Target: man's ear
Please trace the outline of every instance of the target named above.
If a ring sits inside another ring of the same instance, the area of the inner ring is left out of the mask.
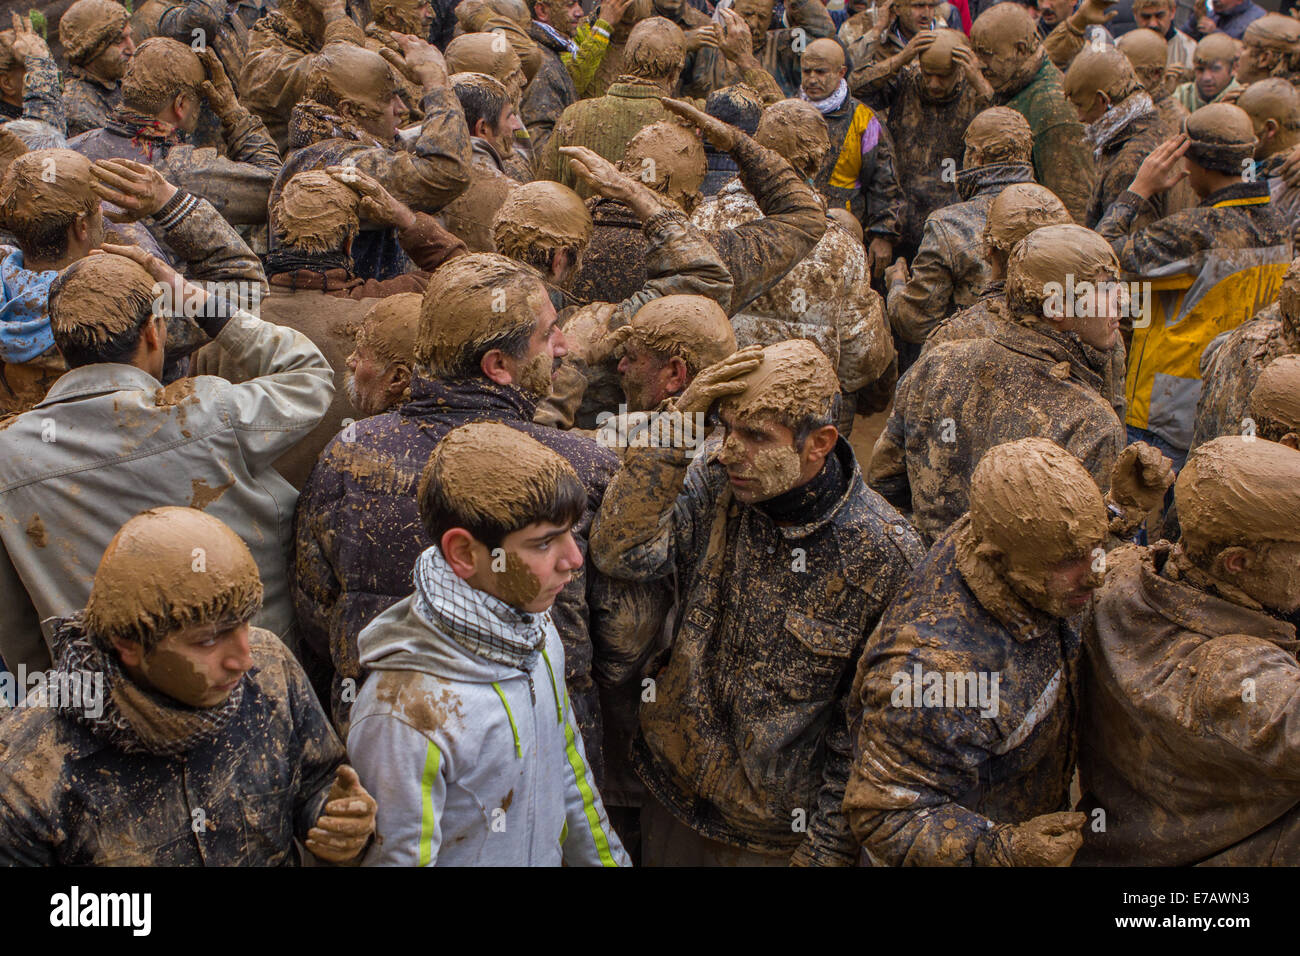
[[[123,664],[128,667],[135,668],[140,667],[144,655],[142,644],[114,636],[110,640]]]
[[[1279,443],[1295,450],[1300,450],[1300,435],[1294,432],[1289,432],[1281,438]]]
[[[166,317],[155,313],[145,324],[142,330],[141,339],[150,352],[162,349],[165,341],[164,337]]]
[[[0,90],[7,98],[21,98],[25,76],[25,68],[17,67],[11,70],[0,72]]]
[[[816,429],[809,434],[804,444],[804,453],[809,456],[809,460],[823,461],[835,446],[838,436],[838,429],[832,425],[827,425]]]
[[[85,213],[80,213],[76,217],[70,227],[71,237],[79,246],[88,240],[90,234],[89,223],[92,215]]]
[[[491,131],[487,122],[483,117],[479,117],[470,131],[472,136],[482,139],[490,138]]]
[[[668,361],[664,367],[665,372],[664,387],[667,394],[672,395],[680,394],[688,384],[690,376],[685,361],[679,356],[673,355]]]
[[[1254,556],[1250,550],[1239,546],[1234,546],[1221,550],[1215,559],[1215,570],[1220,573],[1225,572],[1235,576],[1250,570],[1254,563]]]
[[[401,399],[410,385],[411,373],[409,366],[404,363],[395,363],[390,369],[391,378],[387,389],[390,402]]]
[[[478,560],[474,546],[476,542],[470,532],[462,528],[452,528],[444,533],[439,543],[444,558],[455,574],[462,579],[468,579],[476,573]]]
[[[1274,119],[1266,119],[1260,139],[1265,140],[1273,139],[1277,134],[1279,129],[1279,123]]]
[[[490,349],[482,358],[480,364],[481,370],[486,377],[497,384],[504,385],[514,384],[514,376],[509,359],[501,349]]]

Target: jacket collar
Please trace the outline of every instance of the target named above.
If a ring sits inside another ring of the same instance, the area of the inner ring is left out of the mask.
[[[494,168],[503,173],[505,172],[503,162],[499,153],[491,143],[480,137],[471,137],[472,156],[485,158]]]
[[[44,399],[34,407],[41,408],[80,398],[126,390],[144,390],[155,391],[162,388],[162,384],[150,374],[134,366],[116,363],[96,363],[72,369],[62,375],[49,391]]]
[[[1208,208],[1222,206],[1249,205],[1268,205],[1271,199],[1267,182],[1258,180],[1251,183],[1236,183],[1208,195],[1198,203],[1200,207]]]
[[[529,24],[529,37],[555,54],[567,52],[576,54],[577,46],[572,39],[564,37],[550,25],[534,20]]]
[[[965,201],[987,193],[997,193],[1010,184],[1024,182],[1033,182],[1033,166],[1028,163],[1003,162],[960,170],[957,174],[957,188],[959,196]]]
[[[771,522],[778,532],[787,539],[801,539],[816,533],[829,524],[835,523],[852,496],[859,493],[865,486],[857,460],[847,440],[841,436],[837,440],[833,453],[837,456],[845,474],[848,478],[844,492],[836,503],[820,517],[803,525],[777,525],[755,508],[749,509],[757,515],[762,515],[763,520]]]
[[[1100,395],[1103,387],[1102,375],[1090,365],[1080,341],[1074,333],[1057,331],[1039,322],[1028,324],[1012,316],[1012,321],[1001,324],[991,337],[1006,348],[1029,357],[1054,364],[1068,363],[1070,375]]]
[[[1094,157],[1098,159],[1103,151],[1117,147],[1156,121],[1153,101],[1144,90],[1131,95],[1120,104],[1109,111],[1094,123],[1085,127],[1084,141],[1094,147]]]
[[[119,87],[119,81],[108,82],[103,80],[79,66],[69,65],[66,71],[67,75],[90,85],[96,86],[109,93],[115,93]]]
[[[532,421],[539,399],[514,385],[500,385],[482,376],[469,379],[447,380],[430,378],[417,371],[412,377],[410,389],[411,399],[400,408],[402,416],[412,418],[430,417],[448,411],[492,412],[499,419]]]

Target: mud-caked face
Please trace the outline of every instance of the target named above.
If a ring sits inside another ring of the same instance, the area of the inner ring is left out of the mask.
[[[567,37],[573,37],[584,14],[580,0],[537,0],[537,6],[543,8],[549,20],[551,26],[559,33]]]
[[[961,70],[954,66],[945,72],[929,70],[923,62],[920,67],[922,86],[926,96],[933,100],[942,100],[952,95],[961,77]]]
[[[491,552],[479,542],[474,543],[478,567],[469,580],[472,585],[493,595],[516,609],[530,613],[541,613],[547,611],[583,564],[583,558],[570,526],[536,522],[509,534],[502,541],[500,548]]]
[[[1012,89],[1033,51],[1027,51],[1023,42],[1018,43],[1013,37],[1004,34],[989,36],[972,36],[972,46],[983,75],[996,92],[1002,93]]]
[[[550,392],[552,377],[560,359],[567,354],[566,342],[557,320],[557,314],[543,288],[539,287],[539,292],[529,298],[537,304],[538,322],[529,340],[528,350],[520,360],[507,356],[503,359],[516,385],[537,396],[544,397]]]
[[[1008,557],[1009,568],[1006,577],[1013,590],[1030,605],[1055,617],[1068,618],[1080,613],[1087,605],[1095,589],[1101,585],[1104,577],[1104,561],[1100,559],[1101,539],[1084,542],[1078,553],[1045,566],[1029,554],[1013,554]]]
[[[351,402],[361,414],[368,417],[386,411],[402,395],[404,388],[400,375],[400,366],[378,358],[370,348],[358,345],[347,359],[347,375],[345,385]]]
[[[624,344],[617,368],[629,411],[648,411],[658,406],[669,394],[664,383],[671,373],[671,366],[633,337]]]
[[[750,31],[754,48],[757,49],[765,43],[773,12],[773,0],[737,0],[734,8],[736,13],[744,19]]]
[[[1200,97],[1207,102],[1212,100],[1225,90],[1234,76],[1236,62],[1219,59],[1205,60],[1198,58],[1194,63],[1195,86]]]
[[[128,23],[114,41],[102,52],[86,65],[87,71],[100,78],[109,81],[120,80],[125,73],[135,47],[131,26]]]
[[[1238,67],[1238,77],[1244,85],[1267,77],[1277,65],[1281,57],[1281,53],[1249,38],[1243,38],[1243,48]]]
[[[894,9],[899,22],[905,32],[910,35],[932,28],[935,22],[936,15],[940,0],[895,0]]]
[[[1266,541],[1251,548],[1250,565],[1246,571],[1238,576],[1235,583],[1252,598],[1273,612],[1290,615],[1300,609],[1300,542],[1280,541]]]
[[[1148,3],[1144,5],[1134,4],[1134,15],[1138,26],[1154,30],[1164,36],[1168,32],[1173,20],[1175,3]]]
[[[724,404],[718,412],[724,428],[724,441],[715,458],[725,467],[733,494],[738,501],[747,504],[762,502],[789,491],[803,483],[806,468],[805,455],[795,446],[794,433],[791,429],[763,415],[739,415]]]
[[[208,708],[220,705],[234,690],[253,663],[249,645],[249,622],[225,621],[171,631],[151,650],[141,656],[137,670],[153,688],[191,707]]]

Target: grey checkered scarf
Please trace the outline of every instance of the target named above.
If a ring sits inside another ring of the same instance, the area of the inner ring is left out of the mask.
[[[528,672],[532,670],[545,638],[547,615],[521,612],[488,593],[477,590],[451,570],[437,545],[425,550],[417,560],[414,570],[415,587],[414,610],[423,621],[450,638],[467,651],[483,658]]]

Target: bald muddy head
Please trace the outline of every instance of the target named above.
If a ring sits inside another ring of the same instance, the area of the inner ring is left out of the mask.
[[[587,494],[570,463],[520,430],[498,423],[467,424],[453,430],[437,445],[423,473],[418,492],[422,522],[453,572],[477,589],[493,595],[518,610],[533,613],[546,612],[583,563],[571,530],[586,510]]]
[[[733,328],[724,311],[711,298],[689,295],[670,295],[653,299],[638,310],[623,335],[618,370],[629,410],[654,410],[664,399],[680,393],[701,370],[729,356],[737,347]]]
[[[802,92],[812,101],[824,100],[835,93],[846,74],[846,58],[842,46],[834,39],[823,38],[812,41],[803,51],[800,61]]]
[[[707,160],[703,145],[695,132],[673,121],[660,121],[644,128],[631,139],[618,166],[626,175],[635,178],[689,214],[701,200],[700,188],[707,172]]]
[[[1012,96],[1026,85],[1040,67],[1043,53],[1038,37],[1036,20],[1026,8],[1015,2],[1000,2],[981,13],[972,26],[971,45],[979,62],[982,73],[999,96],[1006,97]]]
[[[1194,448],[1175,483],[1175,498],[1182,530],[1182,546],[1196,566],[1237,589],[1271,611],[1289,615],[1300,608],[1300,453],[1288,446],[1257,438],[1225,435]]]
[[[208,76],[198,56],[187,46],[165,37],[153,37],[141,43],[131,58],[121,82],[122,101],[124,106],[190,133],[195,130],[202,102],[201,86]]]
[[[1119,282],[1119,263],[1108,242],[1093,231],[1073,224],[1045,226],[1029,233],[1011,252],[1007,269],[1007,303],[1015,320],[1029,324],[1044,323],[1055,330],[1074,333],[1086,344],[1103,351],[1114,347],[1118,333],[1119,320],[1128,306],[1127,287]]]
[[[222,521],[191,508],[163,507],[141,513],[123,525],[108,546],[97,570],[84,614],[87,631],[116,649],[134,679],[192,707],[215,707],[226,699],[252,664],[247,645],[247,623],[261,608],[263,590],[258,569],[245,543]]]
[[[1063,91],[1083,124],[1090,125],[1096,123],[1111,109],[1124,103],[1128,98],[1144,89],[1127,57],[1117,49],[1107,48],[1100,50],[1085,49],[1076,56],[1069,66],[1064,78]]]
[[[1260,160],[1284,151],[1289,151],[1300,139],[1300,96],[1290,82],[1281,78],[1273,77],[1252,83],[1237,100],[1237,104],[1250,118],[1253,130],[1258,142],[1254,153],[1255,159]]]
[[[1004,189],[990,205],[983,236],[985,246],[988,251],[995,278],[1005,278],[1007,262],[1012,249],[1024,238],[1040,228],[1051,225],[1067,225],[1073,222],[1069,212],[1057,196],[1048,189],[1035,183],[1015,183]]]
[[[1150,29],[1135,29],[1117,39],[1116,46],[1128,59],[1147,92],[1156,100],[1162,99],[1169,91],[1165,78],[1168,45],[1165,36]]]
[[[1069,453],[1045,438],[1029,438],[992,447],[980,460],[972,476],[970,495],[971,536],[966,546],[973,547],[975,558],[989,566],[1025,603],[1055,617],[1071,617],[1084,609],[1093,590],[1102,583],[1103,547],[1108,524],[1104,498],[1085,467]]]
[[[1033,141],[1032,130],[1023,115],[1016,110],[1005,107],[992,107],[981,112],[970,122],[964,135],[965,150],[963,168],[969,169],[1003,162],[1027,163],[1031,161]]]
[[[401,293],[383,298],[368,310],[356,335],[354,350],[347,359],[347,375],[345,385],[353,405],[365,416],[376,415],[402,402],[409,394],[411,371],[415,363],[414,352],[423,296],[418,293]]]
[[[917,63],[921,74],[922,86],[925,96],[934,101],[946,100],[955,94],[962,77],[961,63],[952,55],[956,49],[970,49],[964,34],[960,31],[942,28],[935,31],[936,39],[918,58]]]
[[[817,346],[806,340],[790,340],[765,347],[759,368],[736,380],[745,383],[746,390],[719,403],[718,413],[726,429],[726,438],[714,458],[726,468],[733,496],[742,503],[755,505],[810,482],[821,470],[839,435],[835,427],[839,409],[839,384],[833,366]]]
[[[589,242],[594,227],[590,212],[579,196],[566,186],[547,180],[539,180],[513,188],[499,208],[493,222],[493,236],[498,251],[533,267],[558,286],[567,287],[580,271],[582,254]]]
[[[384,142],[394,142],[405,111],[397,75],[387,61],[379,54],[352,44],[339,42],[329,44],[313,58],[304,89],[304,98],[320,104],[335,112],[344,120]]]
[[[277,242],[305,253],[314,254],[344,251],[359,229],[360,195],[322,170],[311,170],[295,174],[280,192],[270,211],[270,222]]]
[[[1294,448],[1300,447],[1300,389],[1300,354],[1287,354],[1276,357],[1261,373],[1251,393],[1249,407],[1250,415],[1255,421],[1258,435],[1268,440],[1280,442]]]
[[[1242,53],[1238,66],[1237,79],[1244,84],[1252,84],[1267,77],[1280,67],[1287,55],[1296,53],[1300,46],[1300,23],[1290,16],[1270,13],[1248,24],[1242,38]]]
[[[806,178],[814,176],[820,169],[831,147],[826,120],[810,102],[788,98],[767,107],[764,111],[754,138],[761,145],[774,150],[789,162],[798,174]]]
[[[538,398],[547,395],[556,362],[567,353],[555,311],[540,273],[526,264],[494,253],[475,253],[454,258],[434,272],[425,291],[414,353],[421,372],[429,377],[455,380],[485,377],[498,384],[513,385]]]

